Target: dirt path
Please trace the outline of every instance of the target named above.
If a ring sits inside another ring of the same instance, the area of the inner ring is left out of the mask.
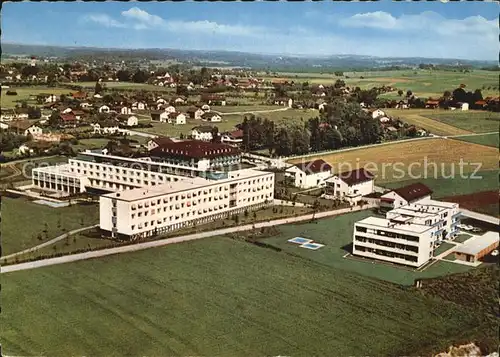
[[[105,249],[53,258],[5,266],[1,268],[1,273],[5,273],[31,269],[60,264],[90,259],[148,249],[162,246],[211,237],[224,235],[237,232],[261,228],[292,223],[308,221],[314,218],[320,218],[340,215],[347,213],[369,209],[376,206],[372,204],[367,204],[362,207],[356,206],[355,207],[323,212],[296,217],[293,217],[246,225],[187,235],[173,238],[169,238],[148,242],[112,248]]]

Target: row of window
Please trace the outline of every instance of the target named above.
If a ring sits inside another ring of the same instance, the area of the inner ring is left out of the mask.
[[[145,216],[159,214],[163,211],[164,212],[169,212],[186,208],[195,207],[202,203],[202,199],[192,201],[181,202],[174,205],[164,206],[154,209],[148,209],[137,211],[133,207],[132,212],[130,217],[133,219]],[[236,201],[241,204],[250,203],[261,200],[268,199],[272,199],[272,193],[268,193],[270,194],[244,198]],[[216,198],[212,201],[212,197],[203,199],[203,203],[214,202],[218,200]],[[216,207],[217,207],[217,203],[211,207],[204,207],[203,210],[211,210]],[[228,204],[221,204],[218,206],[226,208]],[[227,198],[227,195],[224,197]],[[113,202],[113,206],[115,205]]]
[[[365,252],[370,253],[381,256],[392,258],[396,258],[401,259],[412,262],[416,262],[418,261],[418,257],[409,255],[392,252],[379,249],[377,249],[361,246],[363,245],[357,245],[356,244],[355,249],[360,252]]]
[[[372,234],[386,237],[391,238],[403,239],[414,242],[419,242],[419,238],[418,236],[414,236],[398,233],[386,231],[367,228],[366,227],[356,226],[356,231],[359,232]]]
[[[355,241],[360,242],[373,244],[386,247],[393,248],[410,251],[417,253],[418,253],[418,247],[414,246],[395,243],[381,240],[377,239],[361,237],[359,236],[355,236]]]

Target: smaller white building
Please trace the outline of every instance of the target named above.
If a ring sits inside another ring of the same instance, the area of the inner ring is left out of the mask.
[[[99,107],[98,110],[99,113],[109,113],[110,111],[110,110],[109,106],[105,105],[103,105]]]
[[[317,187],[323,187],[326,185],[326,181],[332,174],[331,172],[332,166],[322,159],[317,160],[311,161],[295,165],[285,170],[285,178],[292,181],[294,186],[305,189]]]
[[[179,125],[186,124],[186,118],[185,114],[181,113],[174,112],[172,113],[168,113],[168,123],[170,124]]]
[[[368,195],[374,192],[374,181],[375,175],[363,168],[354,170],[334,175],[326,180],[325,197],[329,199],[339,198],[344,199],[354,204],[361,200],[363,196]]]
[[[133,114],[132,109],[126,106],[125,106],[121,108],[120,113],[123,115],[129,115]]]
[[[210,126],[196,126],[198,127],[194,127],[191,131],[191,136],[194,140],[207,141],[212,141],[213,139],[213,134],[214,127]]]
[[[129,127],[137,126],[138,124],[138,119],[136,116],[130,115],[119,115],[117,118],[118,121],[123,125]]]
[[[173,106],[167,106],[164,110],[165,112],[170,113],[174,113],[176,112],[176,108]]]
[[[214,122],[220,122],[222,121],[222,117],[219,115],[215,113],[209,112],[207,112],[202,115],[202,119],[203,121]]]
[[[385,112],[380,109],[376,109],[371,112],[371,115],[374,120],[375,119],[380,117],[384,117],[386,116]]]
[[[396,189],[385,194],[381,196],[381,209],[392,209],[396,208],[413,203],[416,203],[422,200],[430,199],[432,192],[430,188],[423,184],[419,183],[415,183],[407,186]]]

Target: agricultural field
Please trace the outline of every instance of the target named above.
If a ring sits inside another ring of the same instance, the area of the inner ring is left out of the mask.
[[[470,131],[458,128],[440,121],[431,119],[425,116],[432,111],[430,110],[425,111],[417,109],[402,110],[398,109],[384,109],[384,111],[394,119],[399,119],[411,125],[414,125],[418,127],[426,130],[430,133],[437,135],[445,136],[450,135],[462,135],[471,133]]]
[[[7,91],[2,90],[2,94],[0,98],[1,102],[1,108],[5,109],[10,108],[14,108],[16,104],[22,105],[21,104],[22,101],[26,101],[28,105],[35,105],[39,106],[36,101],[36,96],[44,93],[49,94],[53,94],[58,96],[63,94],[67,95],[73,92],[72,90],[66,88],[52,87],[47,87],[37,86],[33,87],[12,87],[8,89],[17,92],[17,95],[13,96],[7,95],[3,93]]]
[[[83,151],[89,149],[100,149],[107,145],[109,141],[109,139],[103,138],[93,138],[89,139],[82,139],[78,140],[78,144],[76,145],[72,145],[74,151]]]
[[[2,255],[6,255],[30,248],[60,235],[67,231],[80,228],[98,223],[98,210],[96,205],[73,205],[68,207],[54,208],[44,205],[34,203],[29,201],[24,198],[12,198],[4,196],[2,200]],[[47,230],[47,235],[42,231]],[[38,236],[40,234],[42,239],[40,240]]]
[[[305,159],[291,159],[291,164],[321,158],[330,163],[336,172],[350,171],[359,167],[363,167],[377,174],[377,183],[383,183],[401,181],[412,179],[419,181],[423,179],[437,177],[446,177],[452,174],[454,169],[455,176],[460,175],[459,161],[463,159],[463,174],[470,173],[476,169],[475,163],[481,163],[481,170],[498,170],[498,150],[481,145],[451,139],[435,138],[410,141],[344,151],[339,151],[329,154],[323,154]]]
[[[285,108],[283,106],[271,105],[239,105],[237,106],[212,106],[210,110],[214,112],[225,113],[231,113],[235,112],[240,113],[250,113],[256,111],[264,111],[281,109]]]
[[[416,95],[420,97],[433,97],[440,96],[447,90],[451,91],[458,87],[462,83],[466,85],[466,90],[474,91],[476,89],[481,89],[484,97],[489,96],[498,96],[498,73],[493,71],[475,70],[469,73],[465,73],[437,70],[396,70],[392,71],[376,71],[354,72],[344,72],[344,77],[337,77],[332,73],[278,73],[278,77],[288,79],[297,82],[308,82],[311,84],[316,84],[331,85],[338,79],[344,80],[348,86],[358,86],[363,89],[367,89],[377,86],[387,85],[395,87],[404,91],[410,90]],[[379,96],[394,99],[399,98],[397,91]],[[267,77],[271,81],[274,77]]]
[[[284,355],[294,356],[401,355],[416,353],[422,348],[432,346],[436,351],[443,350],[459,335],[480,325],[483,317],[466,308],[459,308],[440,299],[422,296],[418,292],[280,252],[243,242],[220,237],[122,255],[7,274],[2,275],[2,345],[4,352],[13,355],[49,355],[55,357],[73,355],[103,355],[107,356],[146,355],[168,356],[199,355],[227,356]]]
[[[499,144],[500,142],[499,137],[500,133],[492,133],[488,134],[481,135],[461,136],[454,139],[473,143],[481,145],[490,146],[490,147],[499,148]]]
[[[468,270],[470,267],[441,261],[422,271],[418,272],[412,269],[392,264],[386,264],[352,257],[342,258],[352,250],[352,230],[355,222],[374,214],[371,210],[367,210],[319,220],[313,223],[294,224],[278,226],[279,234],[262,240],[266,243],[281,249],[286,252],[336,269],[358,274],[368,277],[402,285],[412,285],[415,279],[440,276]],[[325,246],[316,251],[301,248],[296,244],[287,242],[287,240],[298,236],[313,240]]]
[[[471,194],[467,194],[451,196],[442,198],[442,200],[452,202],[459,203],[460,207],[474,211],[494,216],[500,216],[499,205],[499,195],[498,190],[492,190],[490,191],[486,191],[476,192]]]
[[[423,183],[433,190],[433,197],[438,199],[449,198],[455,196],[468,195],[486,191],[497,190],[498,186],[499,174],[497,169],[494,170],[482,171],[477,172],[474,176],[476,179],[456,177],[452,179],[448,178],[428,178],[407,180],[398,182],[386,183],[383,184],[384,187],[392,189],[419,182]]]

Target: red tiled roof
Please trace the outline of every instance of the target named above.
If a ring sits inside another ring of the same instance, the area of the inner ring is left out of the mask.
[[[74,121],[76,120],[76,116],[73,114],[60,114],[60,116],[61,120],[66,121]]]
[[[367,181],[373,180],[375,176],[374,174],[362,168],[359,169],[341,173],[338,176],[339,178],[350,186],[353,185]]]
[[[168,137],[158,137],[151,140],[157,144],[157,145],[162,146],[166,144],[169,144],[173,142],[173,140]]]
[[[301,170],[306,173],[306,175],[322,172],[331,171],[332,167],[332,166],[322,159],[318,159],[318,160],[311,161],[294,165],[297,167]]]
[[[190,158],[213,158],[222,156],[235,155],[239,153],[239,150],[231,146],[225,144],[204,142],[195,140],[188,140],[184,141],[168,143],[165,143],[160,147],[155,148],[150,151],[151,156],[165,157],[178,156]]]
[[[229,133],[232,137],[236,139],[237,138],[243,138],[243,130],[237,130],[233,131]]]
[[[485,105],[487,104],[486,101],[482,100],[478,100],[480,101],[476,101],[475,104],[478,105]]]
[[[428,100],[426,103],[426,104],[431,105],[439,105],[439,101],[437,100]]]
[[[87,93],[79,91],[80,92],[76,92],[72,94],[73,98],[85,98],[87,97]]]
[[[425,185],[421,183],[416,183],[411,185],[399,188],[394,190],[394,192],[407,201],[411,202],[417,199],[424,197],[433,193],[431,189]]]

